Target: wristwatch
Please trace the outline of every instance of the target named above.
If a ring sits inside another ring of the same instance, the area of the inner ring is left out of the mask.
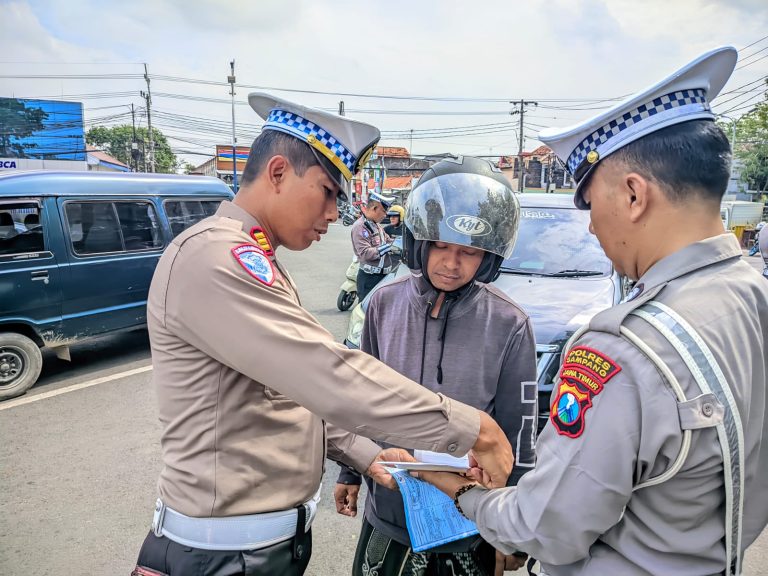
[[[455,492],[453,500],[456,508],[461,515],[467,518],[466,514],[465,514],[460,505],[459,498],[464,494],[479,485],[476,482],[471,484],[466,484],[462,486]]]

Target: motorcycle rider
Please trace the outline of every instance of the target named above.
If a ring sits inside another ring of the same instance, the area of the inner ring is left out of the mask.
[[[380,224],[394,200],[378,191],[371,191],[366,206],[362,208],[362,216],[352,225],[351,234],[353,249],[360,262],[360,266],[357,278],[357,288],[359,300],[362,301],[366,296],[386,275],[397,267],[398,261],[391,252],[393,239],[386,234]]]
[[[387,212],[390,222],[388,225],[384,227],[384,232],[393,238],[403,236],[403,231],[404,207],[397,205],[393,205]]]
[[[487,161],[466,156],[439,162],[424,173],[408,199],[404,235],[405,262],[413,273],[385,285],[370,297],[360,348],[430,389],[458,399],[487,412],[496,419],[512,445],[515,455],[515,467],[508,483],[513,486],[534,464],[536,397],[536,365],[535,342],[529,318],[525,312],[492,284],[503,260],[513,249],[518,229],[519,205],[504,175]],[[380,490],[369,483],[364,519],[353,566],[353,576],[377,574],[381,576],[484,576],[493,574],[496,561],[519,568],[525,558],[498,558],[491,546],[475,536],[420,552],[412,552],[401,495],[392,490]],[[334,494],[338,513],[349,516],[356,515],[360,476],[343,467]]]

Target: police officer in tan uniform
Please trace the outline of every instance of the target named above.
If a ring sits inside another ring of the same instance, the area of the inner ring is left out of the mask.
[[[399,262],[392,253],[393,239],[384,230],[380,223],[385,217],[394,199],[374,190],[369,195],[367,204],[362,210],[362,214],[352,226],[351,231],[353,250],[360,263],[357,278],[357,288],[358,298],[362,302],[370,291],[388,274],[397,268]]]
[[[370,438],[400,446],[463,454],[470,450],[495,486],[504,485],[513,463],[510,446],[499,427],[484,413],[422,387],[361,352],[346,349],[301,306],[295,285],[274,252],[280,246],[301,251],[320,238],[337,217],[336,198],[380,137],[377,128],[261,94],[251,94],[248,101],[265,121],[261,135],[254,142],[235,201],[222,203],[216,214],[178,235],[162,256],[153,279],[148,300],[148,321],[162,434],[162,466],[152,527],[141,550],[134,574],[209,575],[303,574],[311,553],[311,532],[326,455],[393,487],[394,481],[376,460],[409,458],[399,449],[383,452]]]
[[[558,383],[551,397],[551,417],[537,444],[537,466],[514,488],[485,491],[456,476],[426,475],[453,497],[460,511],[476,521],[481,535],[500,550],[520,549],[539,559],[547,576],[623,575],[739,575],[744,551],[768,524],[768,403],[765,396],[768,373],[768,285],[742,258],[741,248],[731,233],[724,233],[718,209],[729,178],[731,154],[727,138],[715,122],[709,104],[729,78],[738,57],[735,48],[721,48],[705,54],[661,82],[583,124],[562,130],[550,130],[538,136],[562,159],[578,183],[575,204],[592,212],[590,228],[619,272],[637,281],[624,303],[596,315],[565,347]]]

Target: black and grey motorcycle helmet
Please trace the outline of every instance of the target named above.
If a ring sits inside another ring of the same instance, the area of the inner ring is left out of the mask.
[[[460,156],[441,161],[429,168],[420,178],[408,198],[406,206],[403,257],[410,270],[422,270],[427,257],[428,242],[440,241],[481,249],[487,252],[473,280],[488,284],[497,278],[501,264],[512,253],[517,235],[520,213],[519,202],[508,181],[501,171],[486,160],[467,156]]]

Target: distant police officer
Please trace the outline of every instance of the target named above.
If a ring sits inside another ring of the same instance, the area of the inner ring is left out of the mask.
[[[625,302],[596,316],[564,349],[558,383],[552,394],[551,418],[537,443],[537,467],[512,488],[491,491],[472,487],[457,476],[428,475],[430,480],[455,497],[458,507],[477,523],[481,535],[500,550],[522,549],[540,560],[547,575],[739,575],[743,553],[768,523],[768,416],[766,396],[768,369],[768,286],[745,261],[736,238],[724,232],[718,209],[729,178],[731,155],[727,139],[715,122],[709,104],[729,78],[738,57],[735,48],[723,48],[707,53],[658,84],[578,126],[541,133],[539,138],[553,148],[577,181],[576,206],[591,210],[591,228],[618,271],[637,281]]]
[[[315,515],[327,444],[328,456],[391,486],[394,481],[375,460],[382,457],[406,457],[400,452],[383,454],[373,441],[348,434],[347,430],[393,444],[463,454],[472,447],[482,467],[491,474],[493,485],[503,485],[511,468],[511,449],[501,430],[486,414],[423,388],[365,354],[340,345],[301,307],[294,283],[274,254],[278,245],[300,251],[319,239],[337,217],[336,198],[380,136],[376,128],[261,94],[251,94],[249,103],[265,120],[262,133],[254,142],[236,199],[222,204],[216,214],[180,234],[160,259],[149,293],[148,319],[160,420],[163,466],[158,485],[160,495],[150,531],[140,553],[134,574],[211,575],[299,575],[305,571],[311,552],[310,526]]]
[[[354,253],[360,261],[357,279],[357,292],[361,302],[366,296],[386,275],[397,267],[399,261],[391,252],[393,239],[385,233],[380,223],[385,217],[394,199],[379,192],[374,191],[369,194],[367,205],[363,207],[361,217],[352,225],[351,234]]]

